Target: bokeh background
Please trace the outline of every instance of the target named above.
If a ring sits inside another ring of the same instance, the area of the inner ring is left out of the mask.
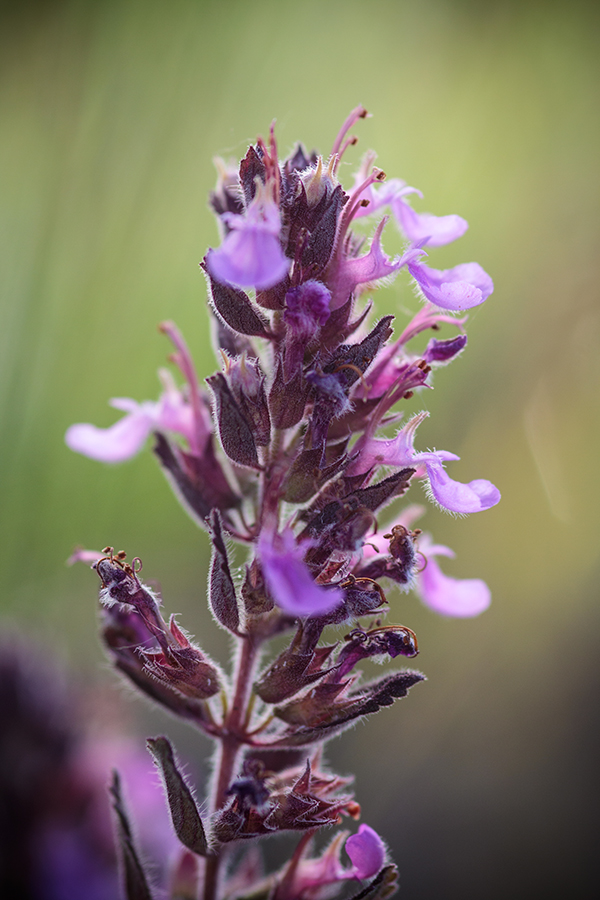
[[[226,654],[228,645],[209,620],[204,600],[208,542],[177,506],[149,451],[122,467],[103,466],[68,452],[62,434],[72,421],[113,422],[108,397],[156,398],[156,370],[169,350],[155,323],[170,317],[184,330],[203,376],[214,369],[199,259],[218,235],[205,198],[214,181],[212,155],[237,156],[276,117],[280,147],[289,148],[297,138],[326,151],[346,113],[361,101],[374,116],[354,129],[361,138],[341,172],[348,181],[363,151],[376,147],[382,169],[424,190],[423,210],[462,214],[472,227],[457,244],[431,252],[437,268],[475,259],[495,278],[495,294],[469,318],[469,349],[455,365],[439,372],[425,402],[433,415],[421,430],[421,443],[461,454],[451,473],[458,478],[488,477],[503,490],[500,507],[459,521],[430,508],[423,525],[458,552],[445,571],[461,577],[484,577],[493,588],[493,608],[474,621],[443,621],[420,606],[415,596],[396,595],[397,617],[417,632],[422,650],[418,663],[430,679],[403,702],[331,744],[331,757],[343,771],[355,771],[364,819],[385,836],[400,867],[403,899],[594,897],[592,863],[595,846],[599,686],[597,665],[599,485],[598,130],[598,15],[592,4],[422,0],[205,2],[201,0],[23,1],[2,4],[0,112],[1,229],[0,482],[1,614],[5,626],[24,631],[61,659],[81,685],[113,684],[96,639],[95,576],[84,568],[66,569],[65,560],[76,544],[98,549],[109,543],[143,558],[146,577],[160,581],[166,604],[212,653]],[[133,701],[126,709],[129,731],[154,734],[168,727],[199,779],[204,773],[208,743]],[[405,277],[377,294],[378,309],[397,313],[399,324],[416,304]],[[401,242],[389,226],[386,247],[397,251]]]

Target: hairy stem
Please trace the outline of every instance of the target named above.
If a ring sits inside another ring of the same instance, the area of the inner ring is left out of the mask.
[[[236,771],[241,748],[244,742],[249,697],[258,648],[250,637],[243,635],[235,666],[233,698],[223,725],[215,768],[211,809],[212,813],[224,807],[228,798],[227,793]],[[204,900],[216,900],[220,865],[225,853],[219,848],[215,854],[207,858],[205,871]]]

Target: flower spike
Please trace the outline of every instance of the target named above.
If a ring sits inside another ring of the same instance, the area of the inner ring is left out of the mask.
[[[494,290],[492,280],[476,262],[439,270],[424,264],[429,252],[462,236],[468,225],[460,216],[416,213],[407,199],[419,190],[375,167],[375,153],[367,152],[352,185],[341,184],[339,159],[357,142],[351,130],[368,112],[358,105],[343,124],[327,157],[298,144],[286,159],[280,159],[274,125],[248,149],[238,168],[219,160],[217,185],[210,199],[223,240],[200,264],[206,279],[214,345],[221,364],[201,388],[185,339],[172,321],[160,326],[175,348],[170,360],[184,376],[183,388],[161,370],[162,393],[157,401],[112,400],[124,417],[106,430],[85,423],[70,427],[65,438],[71,449],[105,462],[120,462],[136,454],[153,431],[155,453],[185,510],[207,531],[212,547],[208,576],[208,604],[217,625],[226,630],[234,648],[228,669],[215,663],[173,615],[163,618],[163,600],[140,580],[140,559],[127,564],[125,552],[76,550],[70,561],[91,562],[99,577],[103,644],[116,670],[147,697],[204,732],[218,747],[206,796],[197,797],[168,738],[153,738],[147,743],[162,777],[175,834],[181,846],[171,886],[156,884],[160,893],[213,900],[252,896],[284,900],[341,900],[350,895],[383,899],[395,893],[398,874],[381,836],[364,822],[354,834],[341,830],[318,854],[317,831],[361,816],[349,782],[324,765],[322,747],[342,731],[403,699],[425,675],[402,665],[419,654],[418,637],[408,625],[394,623],[397,591],[415,591],[432,612],[457,618],[480,615],[490,603],[490,590],[481,579],[454,579],[441,570],[437,558],[455,554],[413,525],[424,508],[402,505],[414,479],[422,480],[433,502],[459,515],[487,510],[500,501],[500,491],[488,480],[453,481],[444,466],[460,457],[446,450],[415,449],[416,431],[430,413],[422,411],[407,418],[405,403],[417,392],[428,390],[467,346],[464,311],[482,304]],[[395,315],[374,316],[369,295],[406,267],[425,305],[406,319],[403,300]],[[264,874],[255,842],[283,831],[299,836],[294,853],[281,869]],[[121,830],[126,895],[151,896],[127,826]],[[408,243],[402,254],[391,258],[384,250],[385,207],[395,218]],[[366,659],[390,667],[383,675],[369,679],[360,669]],[[358,219],[376,214],[370,242],[355,231]],[[199,592],[205,594],[206,576],[201,574]]]

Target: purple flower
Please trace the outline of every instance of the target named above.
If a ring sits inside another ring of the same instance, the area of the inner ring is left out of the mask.
[[[465,219],[457,215],[436,216],[431,214],[417,214],[409,204],[404,201],[403,196],[407,191],[393,195],[391,202],[391,208],[396,219],[407,239],[414,243],[426,241],[429,247],[435,247],[447,244],[461,237],[469,227]]]
[[[479,579],[456,579],[446,575],[442,572],[434,557],[438,556],[455,557],[455,553],[448,547],[434,544],[428,534],[420,539],[420,552],[425,556],[427,563],[417,576],[417,589],[425,605],[440,614],[455,617],[472,617],[480,614],[488,608],[491,602],[491,593],[486,583]]]
[[[145,401],[140,404],[130,398],[115,398],[110,401],[110,405],[128,414],[108,428],[99,428],[91,424],[85,423],[74,424],[66,431],[65,440],[70,449],[96,460],[109,463],[117,463],[127,460],[139,452],[148,436],[154,430],[174,431],[181,434],[191,443],[194,436],[194,419],[191,406],[186,402],[180,392],[172,384],[163,394],[158,402]]]
[[[437,270],[429,267],[420,262],[410,261],[407,266],[410,273],[417,283],[425,298],[435,305],[448,310],[459,311],[477,306],[484,302],[493,291],[494,286],[492,280],[479,264],[473,262],[461,264],[447,270]]]
[[[468,514],[488,509],[497,504],[501,498],[499,490],[490,482],[484,479],[477,479],[465,484],[452,480],[445,471],[439,454],[439,459],[435,459],[436,454],[431,454],[432,458],[426,463],[431,493],[440,506],[452,512],[460,514]],[[427,454],[416,454],[423,457]]]
[[[330,310],[331,294],[324,284],[315,280],[309,280],[288,291],[285,298],[285,307],[284,320],[287,327],[287,331],[292,333],[294,337],[303,340],[310,340],[316,335],[320,327],[325,325],[330,316]]]
[[[367,254],[357,258],[340,258],[334,280],[333,298],[331,308],[336,309],[343,305],[358,286],[371,283],[396,273],[400,268],[414,260],[425,252],[420,248],[411,248],[401,257],[396,257],[393,261],[384,253],[381,244],[381,234],[390,217],[384,216],[377,227]]]
[[[292,530],[287,528],[280,534],[263,531],[258,542],[257,551],[267,586],[276,603],[287,612],[300,617],[323,614],[342,603],[344,598],[342,591],[337,588],[327,590],[315,583],[308,568],[303,561],[304,550],[297,544]]]
[[[432,248],[450,243],[463,235],[469,227],[467,221],[458,215],[437,216],[430,214],[417,214],[403,198],[409,194],[415,193],[422,197],[421,191],[408,185],[400,179],[392,179],[380,185],[368,182],[368,175],[376,159],[376,154],[371,151],[366,154],[359,170],[355,177],[355,191],[360,188],[357,198],[368,201],[368,205],[358,207],[353,215],[353,219],[371,215],[386,206],[390,206],[395,219],[408,240],[414,243],[425,242]]]
[[[291,262],[284,255],[280,241],[280,217],[278,208],[264,186],[258,182],[255,196],[244,216],[226,212],[221,216],[230,230],[219,249],[209,251],[206,262],[211,275],[218,281],[240,287],[254,287],[259,290],[269,289],[283,279],[289,270]]]
[[[466,346],[467,342],[467,335],[461,334],[452,339],[442,341],[432,338],[429,342],[423,355],[423,359],[430,365],[445,365],[462,352]]]
[[[291,289],[285,296],[284,322],[286,327],[284,365],[285,376],[288,381],[298,374],[302,366],[307,344],[317,336],[322,326],[325,325],[330,316],[331,293],[323,283],[315,280],[309,280]]]
[[[294,866],[291,877],[281,895],[289,899],[298,897],[323,898],[332,896],[328,886],[354,879],[367,879],[376,876],[386,862],[386,847],[377,833],[366,824],[362,824],[357,834],[348,837],[348,831],[338,833],[320,856],[311,858],[301,857]],[[344,838],[346,838],[344,847],[352,863],[351,867],[343,866],[340,857]]]
[[[444,470],[443,462],[460,459],[454,454],[447,451],[428,451],[419,453],[414,450],[414,439],[417,427],[429,414],[424,411],[415,416],[391,439],[377,439],[365,436],[359,439],[354,449],[359,455],[348,471],[352,474],[361,474],[367,472],[374,466],[383,465],[399,468],[406,466],[423,464],[426,468],[432,496],[438,504],[449,511],[461,514],[467,514],[484,510],[496,505],[500,499],[500,492],[491,482],[481,479],[475,480],[467,484],[453,481]]]
[[[369,826],[361,823],[358,833],[348,838],[345,845],[345,849],[353,864],[352,874],[359,879],[366,879],[374,877],[384,865],[386,852],[385,845],[377,833]]]

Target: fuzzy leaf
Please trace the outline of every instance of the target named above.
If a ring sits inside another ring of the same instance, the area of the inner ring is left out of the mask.
[[[275,709],[275,715],[287,722],[294,722],[300,719],[311,719],[315,723],[291,728],[287,733],[274,740],[271,747],[290,747],[305,746],[326,740],[346,729],[352,721],[365,715],[377,712],[381,707],[392,705],[395,700],[406,696],[413,685],[425,679],[420,672],[407,670],[389,675],[358,688],[348,694],[337,702],[334,697],[319,694],[321,688],[331,688],[331,685],[318,686],[312,690],[312,704],[305,697]]]
[[[334,245],[337,228],[338,217],[343,206],[347,201],[347,197],[344,193],[342,188],[339,184],[328,199],[328,204],[312,233],[303,251],[302,260],[304,264],[311,267],[316,274],[328,264]]]
[[[411,468],[405,468],[375,484],[355,491],[343,500],[347,502],[355,502],[374,512],[389,501],[402,495],[408,489],[410,479],[417,469]]]
[[[250,146],[245,157],[240,163],[239,176],[245,199],[247,205],[251,202],[255,195],[256,189],[255,179],[258,177],[264,183],[266,175],[265,166],[255,149],[254,146]]]
[[[158,458],[175,493],[186,510],[197,523],[206,528],[206,520],[212,508],[225,510],[239,505],[240,499],[232,490],[227,481],[220,465],[215,456],[211,438],[201,460],[186,453],[168,441],[163,434],[156,432],[154,452]]]
[[[161,774],[164,784],[174,829],[180,841],[190,850],[197,854],[206,856],[208,852],[208,846],[205,832],[197,806],[190,790],[177,766],[171,745],[167,738],[161,736],[156,738],[147,740],[147,745],[156,762]]]
[[[374,359],[380,349],[392,333],[391,324],[395,316],[388,315],[382,318],[365,338],[359,344],[344,344],[337,348],[324,370],[327,374],[341,369],[345,372],[345,382],[347,386],[351,385],[360,377],[356,369],[364,373]]]
[[[282,429],[290,428],[299,423],[303,418],[308,395],[308,385],[300,374],[294,377],[290,382],[286,383],[281,362],[277,366],[275,377],[269,395],[269,407],[272,423],[275,428]]]
[[[120,776],[117,771],[113,770],[112,780],[109,790],[113,800],[113,808],[116,814],[117,838],[121,861],[121,874],[124,892],[126,900],[152,900],[152,896],[144,870],[133,842],[133,837],[128,816],[123,803],[121,792]]]
[[[266,319],[254,306],[245,292],[230,285],[222,284],[210,278],[210,286],[213,304],[217,313],[226,324],[237,333],[252,336],[266,337],[268,333],[268,323]]]
[[[344,452],[328,466],[321,468],[322,453],[320,448],[303,450],[294,461],[287,475],[284,487],[285,492],[283,498],[286,502],[303,503],[310,499],[320,488],[325,482],[335,476],[348,463],[348,457]]]
[[[213,548],[209,580],[209,597],[211,608],[218,622],[225,628],[234,633],[239,633],[239,612],[236,592],[230,570],[227,551],[223,537],[221,518],[217,510],[213,510],[210,516],[209,522]]]
[[[206,379],[215,397],[216,411],[220,438],[224,451],[230,459],[240,465],[259,469],[256,445],[251,427],[244,416],[231,392],[224,376],[220,372]]]

